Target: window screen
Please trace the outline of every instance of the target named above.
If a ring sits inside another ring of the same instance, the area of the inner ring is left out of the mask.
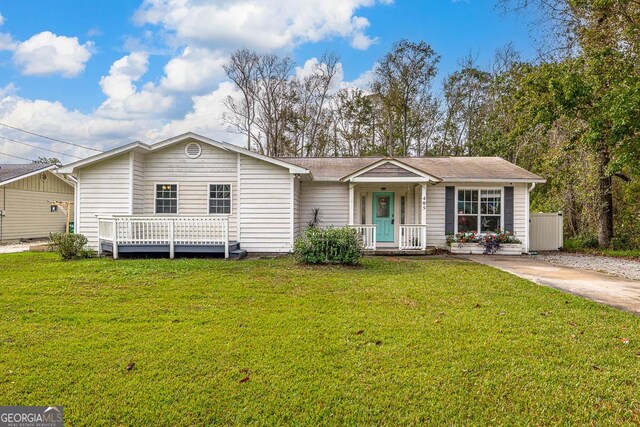
[[[177,184],[157,184],[155,194],[155,214],[177,214]]]
[[[231,214],[231,184],[210,184],[209,189],[209,214]]]

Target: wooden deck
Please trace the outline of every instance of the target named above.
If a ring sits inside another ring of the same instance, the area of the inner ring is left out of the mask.
[[[116,260],[121,253],[139,253],[156,254],[167,253],[171,259],[177,254],[222,254],[226,258],[242,258],[247,252],[240,248],[240,242],[229,240],[229,221],[227,216],[188,217],[174,216],[165,217],[157,216],[114,216],[106,218],[99,218],[99,253],[109,252]]]
[[[169,244],[118,244],[118,250],[119,254],[133,254],[166,255],[170,256],[171,248]],[[174,255],[202,254],[207,255],[225,255],[225,245],[179,245],[174,245]],[[234,259],[241,259],[248,253],[240,248],[240,243],[235,241],[229,241],[229,258]],[[113,254],[113,242],[102,241],[100,249],[104,253]]]

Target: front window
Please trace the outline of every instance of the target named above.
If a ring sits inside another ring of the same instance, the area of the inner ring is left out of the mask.
[[[177,184],[157,184],[155,194],[155,214],[177,214]]]
[[[502,194],[500,189],[490,189],[486,190],[458,190],[457,222],[458,228],[458,232],[462,233],[469,232],[492,232],[501,228],[501,198]]]
[[[491,232],[499,230],[501,227],[501,190],[496,189],[494,190],[481,190],[480,195],[480,199],[481,207],[480,211],[481,215],[480,220],[480,232]]]
[[[209,214],[231,214],[231,184],[209,184]]]
[[[361,197],[361,224],[367,224],[366,217],[366,195]]]
[[[406,225],[406,213],[405,215],[406,209],[406,198],[405,196],[401,196],[400,201],[400,223],[404,225],[405,223]]]

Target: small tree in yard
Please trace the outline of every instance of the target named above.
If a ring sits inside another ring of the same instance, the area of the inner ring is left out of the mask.
[[[313,228],[309,228],[305,231],[304,235],[297,240],[295,246],[295,256],[301,262],[308,264],[326,264],[333,263],[337,264],[354,265],[358,264],[361,258],[361,250],[360,239],[357,230],[345,227],[343,228],[331,228],[325,229]]]
[[[80,234],[52,233],[51,232],[49,240],[49,245],[51,249],[60,255],[63,260],[68,260],[89,258],[94,255],[94,251],[91,249],[86,247],[88,240],[84,235]]]

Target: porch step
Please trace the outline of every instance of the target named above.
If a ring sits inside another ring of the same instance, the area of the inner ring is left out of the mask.
[[[403,250],[391,248],[382,248],[374,250],[365,250],[363,255],[372,256],[410,256],[433,255],[436,251],[436,247],[428,247],[424,250]]]
[[[240,260],[246,257],[247,255],[247,251],[243,249],[238,249],[231,251],[229,254],[229,258],[232,259]]]

